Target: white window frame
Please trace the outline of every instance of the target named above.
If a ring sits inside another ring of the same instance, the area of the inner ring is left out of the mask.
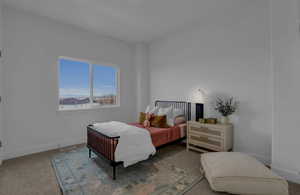
[[[118,65],[111,64],[105,63],[101,63],[89,60],[86,60],[82,59],[63,56],[59,56],[57,62],[57,77],[58,75],[57,82],[58,80],[57,87],[58,91],[57,95],[58,99],[57,106],[58,104],[58,111],[89,110],[93,109],[108,108],[120,107],[120,69]],[[89,100],[90,98],[90,103],[86,104],[76,105],[69,105],[63,106],[59,104],[60,94],[59,89],[60,91],[60,60],[63,59],[81,62],[89,64],[89,81],[90,93]],[[115,68],[117,71],[116,75],[117,91],[116,104],[112,105],[102,105],[95,103],[94,104],[92,100],[93,94],[93,86],[94,82],[93,80],[94,76],[93,71],[93,65],[95,65],[106,66]]]

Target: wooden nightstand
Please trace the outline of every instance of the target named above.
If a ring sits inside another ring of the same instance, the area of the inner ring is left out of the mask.
[[[194,121],[188,121],[187,126],[187,150],[191,149],[194,150],[201,152],[216,151],[228,151],[232,149],[233,143],[233,125],[231,124],[207,124],[201,123]]]

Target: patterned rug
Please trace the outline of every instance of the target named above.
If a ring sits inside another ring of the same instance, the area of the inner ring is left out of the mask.
[[[155,156],[147,160],[125,168],[121,164],[117,168],[117,179],[112,181],[112,168],[107,161],[97,157],[94,155],[92,159],[88,158],[88,149],[84,147],[80,147],[67,151],[63,151],[52,159],[52,163],[59,183],[62,191],[64,195],[111,195],[181,195],[188,191],[197,183],[201,181],[203,177],[199,169],[180,168],[176,166],[176,159],[181,158],[185,159],[186,151],[184,150],[177,152],[162,153],[158,152]]]

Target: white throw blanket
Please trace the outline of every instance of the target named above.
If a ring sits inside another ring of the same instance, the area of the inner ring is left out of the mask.
[[[115,155],[115,161],[124,161],[124,167],[126,167],[136,163],[140,161],[148,159],[150,155],[154,155],[156,151],[155,147],[153,146],[151,137],[150,133],[146,129],[140,128],[126,124],[121,122],[111,121],[112,122],[97,123],[93,125],[97,131],[105,135],[110,136],[120,136],[118,144],[116,148]]]

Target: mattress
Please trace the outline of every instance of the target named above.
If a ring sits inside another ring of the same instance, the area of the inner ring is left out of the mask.
[[[162,146],[163,145],[177,140],[186,136],[186,124],[179,124],[181,125],[174,126],[167,128],[159,128],[153,127],[145,128],[146,129],[150,132],[152,140],[153,145],[156,147]],[[139,123],[129,123],[129,124],[140,128],[144,128],[143,125]]]

